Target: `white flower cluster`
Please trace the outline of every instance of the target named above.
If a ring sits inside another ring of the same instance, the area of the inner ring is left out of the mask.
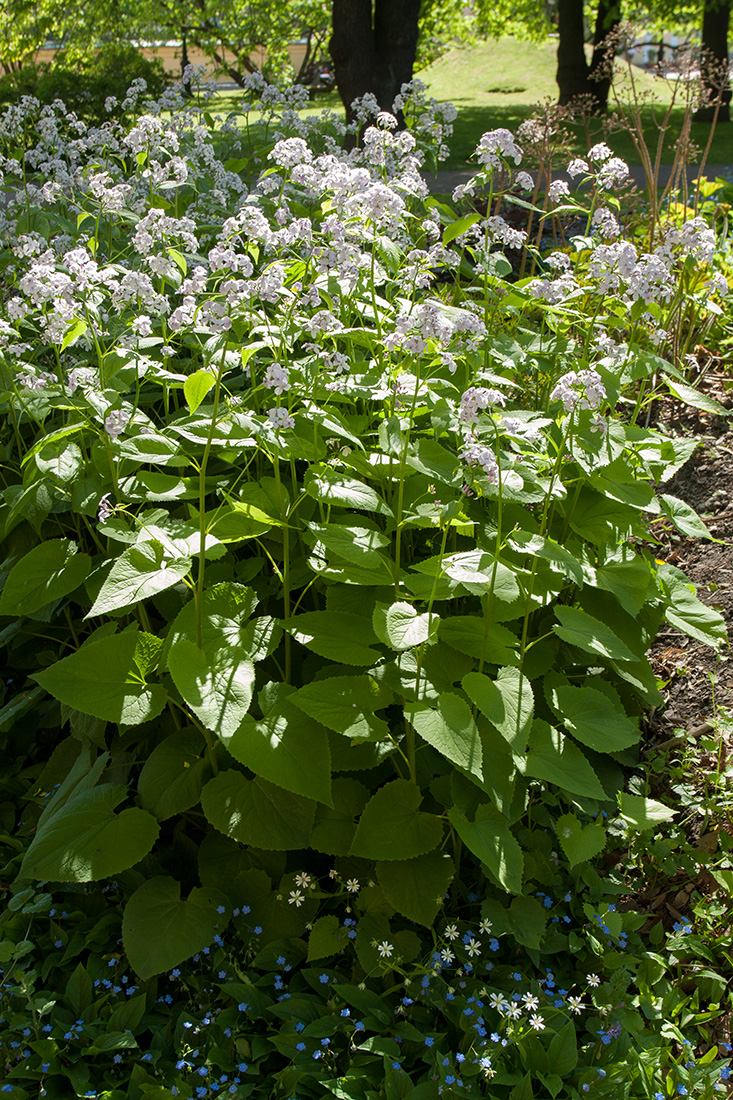
[[[489,482],[493,484],[498,484],[499,478],[499,469],[495,454],[491,447],[481,444],[472,433],[467,433],[464,440],[464,445],[461,451],[461,456],[466,465],[479,467]]]
[[[500,168],[505,162],[512,160],[516,166],[521,165],[522,157],[522,150],[517,144],[511,132],[505,128],[498,128],[483,134],[475,151],[476,158],[485,170]]]
[[[601,376],[596,370],[586,369],[579,372],[568,372],[559,379],[550,394],[550,401],[560,400],[566,412],[573,412],[576,408],[585,409],[597,409],[606,397],[606,392]]]
[[[462,394],[459,413],[460,421],[474,423],[478,421],[478,412],[495,405],[504,407],[506,403],[505,396],[499,391],[491,388],[479,387],[471,387]]]

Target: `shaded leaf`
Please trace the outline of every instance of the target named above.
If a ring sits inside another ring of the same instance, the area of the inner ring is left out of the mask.
[[[198,887],[192,889],[187,899],[181,900],[181,884],[168,876],[156,876],[144,882],[132,895],[125,906],[122,925],[123,943],[129,963],[143,981],[171,969],[211,944],[217,929],[225,923],[224,917],[217,912],[218,908],[226,905],[226,898],[217,891]]]
[[[203,789],[201,799],[203,810],[209,822],[222,833],[242,843],[266,850],[284,851],[308,847],[316,806],[315,802],[286,791],[259,777],[249,781],[238,771],[228,770],[213,778]]]
[[[128,795],[125,784],[103,784],[72,798],[37,831],[23,861],[20,874],[38,879],[63,882],[88,882],[110,877],[133,866],[151,850],[158,836],[159,826],[157,820],[145,810],[130,807],[117,814],[113,811]]]
[[[584,826],[574,814],[568,813],[558,818],[555,824],[556,835],[571,867],[591,859],[600,853],[606,847],[606,833],[601,824],[589,824]]]
[[[75,543],[62,539],[48,539],[29,551],[10,571],[0,596],[0,615],[29,615],[39,610],[47,604],[71,593],[86,579],[91,568],[91,560],[87,554],[79,553]]]
[[[479,733],[468,706],[461,697],[452,692],[443,692],[439,697],[437,709],[428,708],[418,703],[405,703],[404,715],[420,736],[451,762],[480,778],[482,777],[482,748]]]
[[[378,790],[368,802],[360,818],[351,848],[351,854],[379,860],[398,860],[410,858],[434,850],[439,844],[443,835],[443,825],[439,818],[418,809],[422,801],[422,793],[419,787],[405,779],[394,779]]]
[[[449,818],[462,840],[473,854],[490,870],[497,880],[508,892],[520,894],[522,890],[523,858],[521,847],[511,832],[507,820],[493,805],[482,803],[477,810],[474,820],[470,821],[461,811],[454,807],[449,810]]]
[[[430,852],[412,859],[379,862],[376,867],[379,883],[388,901],[404,916],[430,928],[442,904],[454,873],[453,861],[446,852]]]

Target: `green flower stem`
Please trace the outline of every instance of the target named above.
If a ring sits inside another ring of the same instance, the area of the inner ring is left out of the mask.
[[[273,468],[280,508],[281,518],[283,526],[283,561],[282,574],[283,596],[283,618],[287,620],[291,617],[290,592],[290,527],[288,521],[288,514],[283,493],[279,464],[279,459],[276,454],[273,458]],[[286,630],[284,638],[285,658],[285,682],[289,684],[291,680],[292,662],[292,640],[290,634]]]
[[[490,626],[499,555],[502,544],[503,506],[501,454],[498,442],[498,430],[495,434],[498,477],[497,518],[497,529],[495,541],[494,560],[492,568],[491,579],[486,600],[486,610],[484,620],[484,629],[481,652],[478,668],[479,674],[483,672],[486,651]],[[474,721],[476,716],[476,707],[474,703],[473,710]]]
[[[207,529],[205,516],[206,480],[206,473],[212,445],[213,437],[217,421],[220,401],[224,363],[222,353],[222,363],[215,380],[213,410],[205,447],[199,470],[199,542],[198,571],[194,593],[196,616],[196,629],[197,645],[201,649],[203,600],[203,591],[205,572],[205,553]]]

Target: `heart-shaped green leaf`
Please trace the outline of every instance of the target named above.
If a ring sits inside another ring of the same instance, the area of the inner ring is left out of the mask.
[[[226,898],[216,890],[197,887],[193,889],[186,900],[181,900],[181,884],[168,876],[156,876],[143,883],[130,898],[125,908],[122,927],[124,948],[131,966],[143,981],[171,969],[210,944],[218,928],[226,923],[225,914],[217,911],[226,905]]]

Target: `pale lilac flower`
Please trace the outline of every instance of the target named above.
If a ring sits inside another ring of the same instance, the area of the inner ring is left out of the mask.
[[[293,428],[295,424],[294,418],[288,414],[288,409],[280,407],[275,407],[267,410],[267,416],[271,424],[278,429],[289,428]]]
[[[492,243],[500,243],[509,248],[517,249],[523,247],[527,239],[527,233],[523,230],[517,230],[512,227],[499,215],[493,215],[480,225],[486,228],[487,234]]]
[[[721,296],[727,295],[729,291],[729,285],[728,281],[724,275],[720,273],[716,273],[712,277],[708,286],[709,293],[717,293]]]
[[[567,271],[570,269],[571,265],[570,257],[564,252],[553,252],[548,255],[545,260],[546,265],[554,270]]]
[[[479,466],[486,477],[492,484],[497,484],[499,479],[499,471],[495,455],[492,449],[478,442],[474,436],[466,434],[464,446],[461,452],[461,456],[466,464],[472,466]]]
[[[477,159],[485,169],[501,167],[503,161],[512,159],[516,165],[520,165],[522,158],[522,151],[515,141],[513,136],[507,128],[498,128],[492,131],[483,134],[475,151]]]
[[[569,197],[570,193],[570,189],[567,182],[563,180],[554,180],[551,184],[548,190],[548,196],[549,200],[553,205],[557,205],[565,198]]]
[[[289,370],[278,363],[273,363],[268,366],[263,383],[268,388],[273,389],[276,394],[279,395],[290,389],[289,374]]]
[[[506,402],[504,395],[499,391],[491,388],[471,387],[462,394],[459,415],[462,422],[477,422],[479,410],[488,408],[492,405],[504,406]]]
[[[108,434],[114,439],[123,433],[130,419],[128,415],[121,410],[113,410],[106,418],[104,422],[104,426]]]
[[[580,158],[575,158],[568,164],[566,172],[572,179],[583,173],[588,173],[589,169],[587,162]]]
[[[606,396],[605,389],[600,375],[595,370],[587,369],[579,372],[568,372],[559,379],[550,395],[550,401],[561,400],[566,412],[573,412],[576,408],[585,409],[597,409]]]
[[[152,333],[152,323],[149,316],[142,314],[134,318],[131,323],[131,327],[140,337],[149,337]]]
[[[600,236],[605,239],[614,239],[620,235],[620,226],[614,214],[606,207],[598,207],[594,212],[591,219],[591,224],[598,229]]]
[[[602,162],[608,160],[612,155],[612,151],[605,142],[600,142],[592,147],[587,154],[589,160]]]
[[[532,191],[534,187],[534,181],[529,172],[522,171],[516,174],[514,183],[522,190],[527,191]]]
[[[313,158],[313,154],[304,140],[298,137],[294,137],[278,141],[268,155],[269,159],[282,168],[290,168],[305,163],[310,163]]]
[[[38,392],[43,390],[52,382],[56,381],[55,376],[48,372],[42,372],[34,375],[30,370],[17,375],[17,381],[23,389]]]
[[[98,509],[98,514],[97,518],[100,523],[105,521],[116,511],[115,506],[110,504],[111,494],[107,493],[101,498]]]
[[[628,178],[629,172],[628,164],[620,158],[612,158],[604,163],[597,176],[598,182],[601,187],[608,190],[623,182]]]
[[[94,372],[88,368],[73,368],[69,373],[67,377],[67,388],[68,392],[73,394],[79,386],[90,385],[94,380]]]

